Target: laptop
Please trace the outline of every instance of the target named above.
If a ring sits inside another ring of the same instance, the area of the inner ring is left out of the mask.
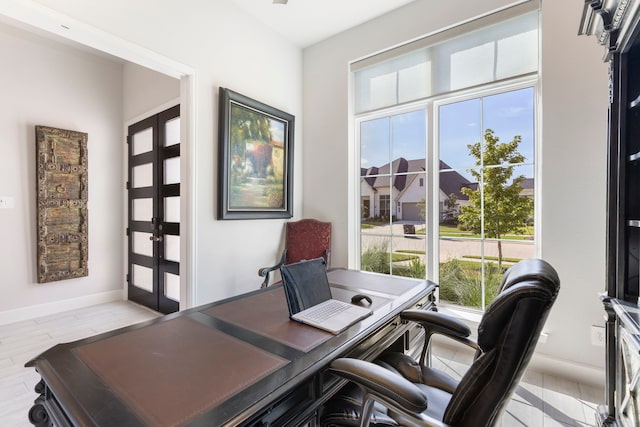
[[[281,267],[281,274],[290,315],[290,319],[336,334],[340,333],[353,324],[372,314],[372,310],[368,308],[333,299],[328,281],[325,262],[323,258],[305,260]]]

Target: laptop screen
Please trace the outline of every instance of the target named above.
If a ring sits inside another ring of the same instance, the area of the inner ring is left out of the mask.
[[[287,265],[281,266],[281,273],[290,316],[332,298],[329,284],[327,276],[325,262],[323,258],[316,258],[318,259],[306,260]]]

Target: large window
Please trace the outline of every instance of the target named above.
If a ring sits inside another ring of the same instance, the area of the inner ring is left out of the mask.
[[[426,199],[425,187],[419,184],[425,180],[426,172],[426,115],[424,109],[359,121],[361,177],[360,184],[361,269],[403,276],[425,277],[425,212],[424,208]]]
[[[354,218],[358,231],[358,258],[354,267],[387,274],[432,279],[440,284],[440,300],[482,310],[494,299],[502,272],[519,259],[536,255],[534,189],[536,185],[535,160],[536,138],[535,104],[537,81],[537,11],[516,16],[434,44],[423,41],[418,49],[401,48],[399,54],[385,53],[381,59],[354,64],[355,136],[359,165],[358,218]]]
[[[437,140],[441,165],[439,175],[440,194],[438,203],[439,221],[439,267],[440,299],[465,306],[483,308],[494,299],[504,270],[517,261],[535,256],[534,235],[535,138],[534,87],[526,88],[442,104],[437,107],[439,128]]]

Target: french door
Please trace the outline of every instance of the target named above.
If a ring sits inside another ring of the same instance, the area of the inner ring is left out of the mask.
[[[178,311],[180,296],[180,280],[179,276],[180,244],[179,226],[180,222],[180,111],[178,105],[132,125],[128,129],[128,226],[127,230],[128,242],[128,269],[127,276],[129,300],[133,301],[165,314]]]

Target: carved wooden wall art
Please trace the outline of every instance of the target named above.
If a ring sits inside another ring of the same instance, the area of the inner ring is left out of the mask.
[[[37,252],[38,264],[38,283],[42,283],[86,276],[88,275],[88,170],[87,137],[86,133],[41,126],[36,126],[37,168],[38,248]]]

